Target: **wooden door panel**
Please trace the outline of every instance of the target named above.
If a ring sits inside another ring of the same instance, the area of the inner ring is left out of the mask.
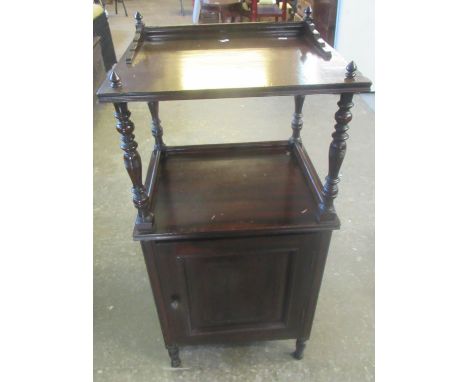
[[[250,252],[246,252],[242,251],[216,255],[206,255],[182,257],[190,312],[191,331],[214,330],[220,326],[231,326],[253,324],[277,323],[285,326],[288,313],[294,257],[297,251],[293,250]]]
[[[170,324],[170,339],[180,344],[203,343],[226,341],[295,338],[300,334],[303,327],[312,283],[310,277],[317,253],[320,249],[320,234],[312,235],[292,235],[265,237],[152,243],[152,252],[156,258],[155,265],[160,281],[162,297],[162,307]]]

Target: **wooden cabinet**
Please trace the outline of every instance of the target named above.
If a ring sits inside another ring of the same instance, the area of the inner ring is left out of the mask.
[[[100,102],[113,102],[125,167],[132,182],[133,203],[138,211],[133,236],[141,242],[165,343],[174,367],[181,365],[178,352],[180,346],[205,343],[284,339],[296,339],[295,359],[302,358],[305,342],[309,338],[332,231],[339,228],[340,223],[333,204],[338,192],[339,172],[346,150],[353,94],[370,90],[370,81],[358,72],[354,63],[348,63],[323,41],[312,22],[227,24],[163,27],[146,27],[137,12],[135,38],[125,54],[98,91]],[[158,104],[162,101],[291,95],[292,112],[291,137],[280,141],[184,146],[169,146],[164,143]],[[328,174],[322,183],[302,143],[300,133],[303,126],[302,110],[306,94],[340,94],[330,148]],[[151,115],[154,146],[145,181],[143,181],[141,161],[128,102],[146,102]]]
[[[101,46],[101,37],[93,37],[93,97],[95,102],[96,96],[95,94],[99,85],[101,84],[106,74],[102,55]]]
[[[158,309],[167,319],[167,341],[178,345],[243,340],[259,340],[306,337],[307,312],[314,312],[317,294],[312,297],[314,279],[318,282],[322,274],[330,233],[276,236],[270,237],[205,240],[193,242],[160,243],[152,241],[143,243],[143,249],[149,272],[152,276],[153,290],[157,293]]]

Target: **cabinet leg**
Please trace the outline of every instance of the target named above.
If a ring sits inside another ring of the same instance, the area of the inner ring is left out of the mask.
[[[171,366],[175,368],[181,366],[181,361],[179,357],[179,349],[177,346],[173,345],[167,347],[168,352],[171,360]]]
[[[306,346],[305,342],[306,342],[305,340],[297,339],[296,342],[296,348],[293,354],[292,354],[295,359],[300,360],[303,358],[303,353]]]

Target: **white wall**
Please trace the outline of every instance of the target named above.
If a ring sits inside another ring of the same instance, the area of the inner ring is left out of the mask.
[[[372,90],[375,90],[374,53],[374,36],[375,32],[374,23],[375,16],[374,9],[374,0],[338,0],[337,19],[335,38],[335,48],[349,61],[354,60],[359,70],[364,75],[372,80],[373,86]]]

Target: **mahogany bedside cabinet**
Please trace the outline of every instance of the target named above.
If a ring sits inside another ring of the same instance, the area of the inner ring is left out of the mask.
[[[345,155],[348,125],[352,117],[351,112],[353,94],[370,91],[371,82],[360,74],[353,62],[349,64],[320,38],[308,11],[304,22],[217,24],[159,27],[148,27],[143,24],[141,14],[136,12],[136,35],[123,57],[110,72],[98,91],[99,102],[113,102],[125,167],[132,182],[133,203],[138,211],[133,234],[134,239],[140,241],[146,264],[164,339],[173,367],[180,366],[179,346],[225,342],[296,339],[295,358],[301,359],[310,334],[332,231],[340,226],[333,202],[338,193],[339,171]],[[164,144],[158,103],[164,101],[293,95],[295,104],[291,137],[282,141],[169,147]],[[329,169],[323,185],[301,141],[302,111],[305,96],[314,94],[338,94],[339,98],[329,155]],[[128,102],[146,102],[152,117],[152,131],[155,141],[145,182],[142,177],[142,166],[128,106]]]

